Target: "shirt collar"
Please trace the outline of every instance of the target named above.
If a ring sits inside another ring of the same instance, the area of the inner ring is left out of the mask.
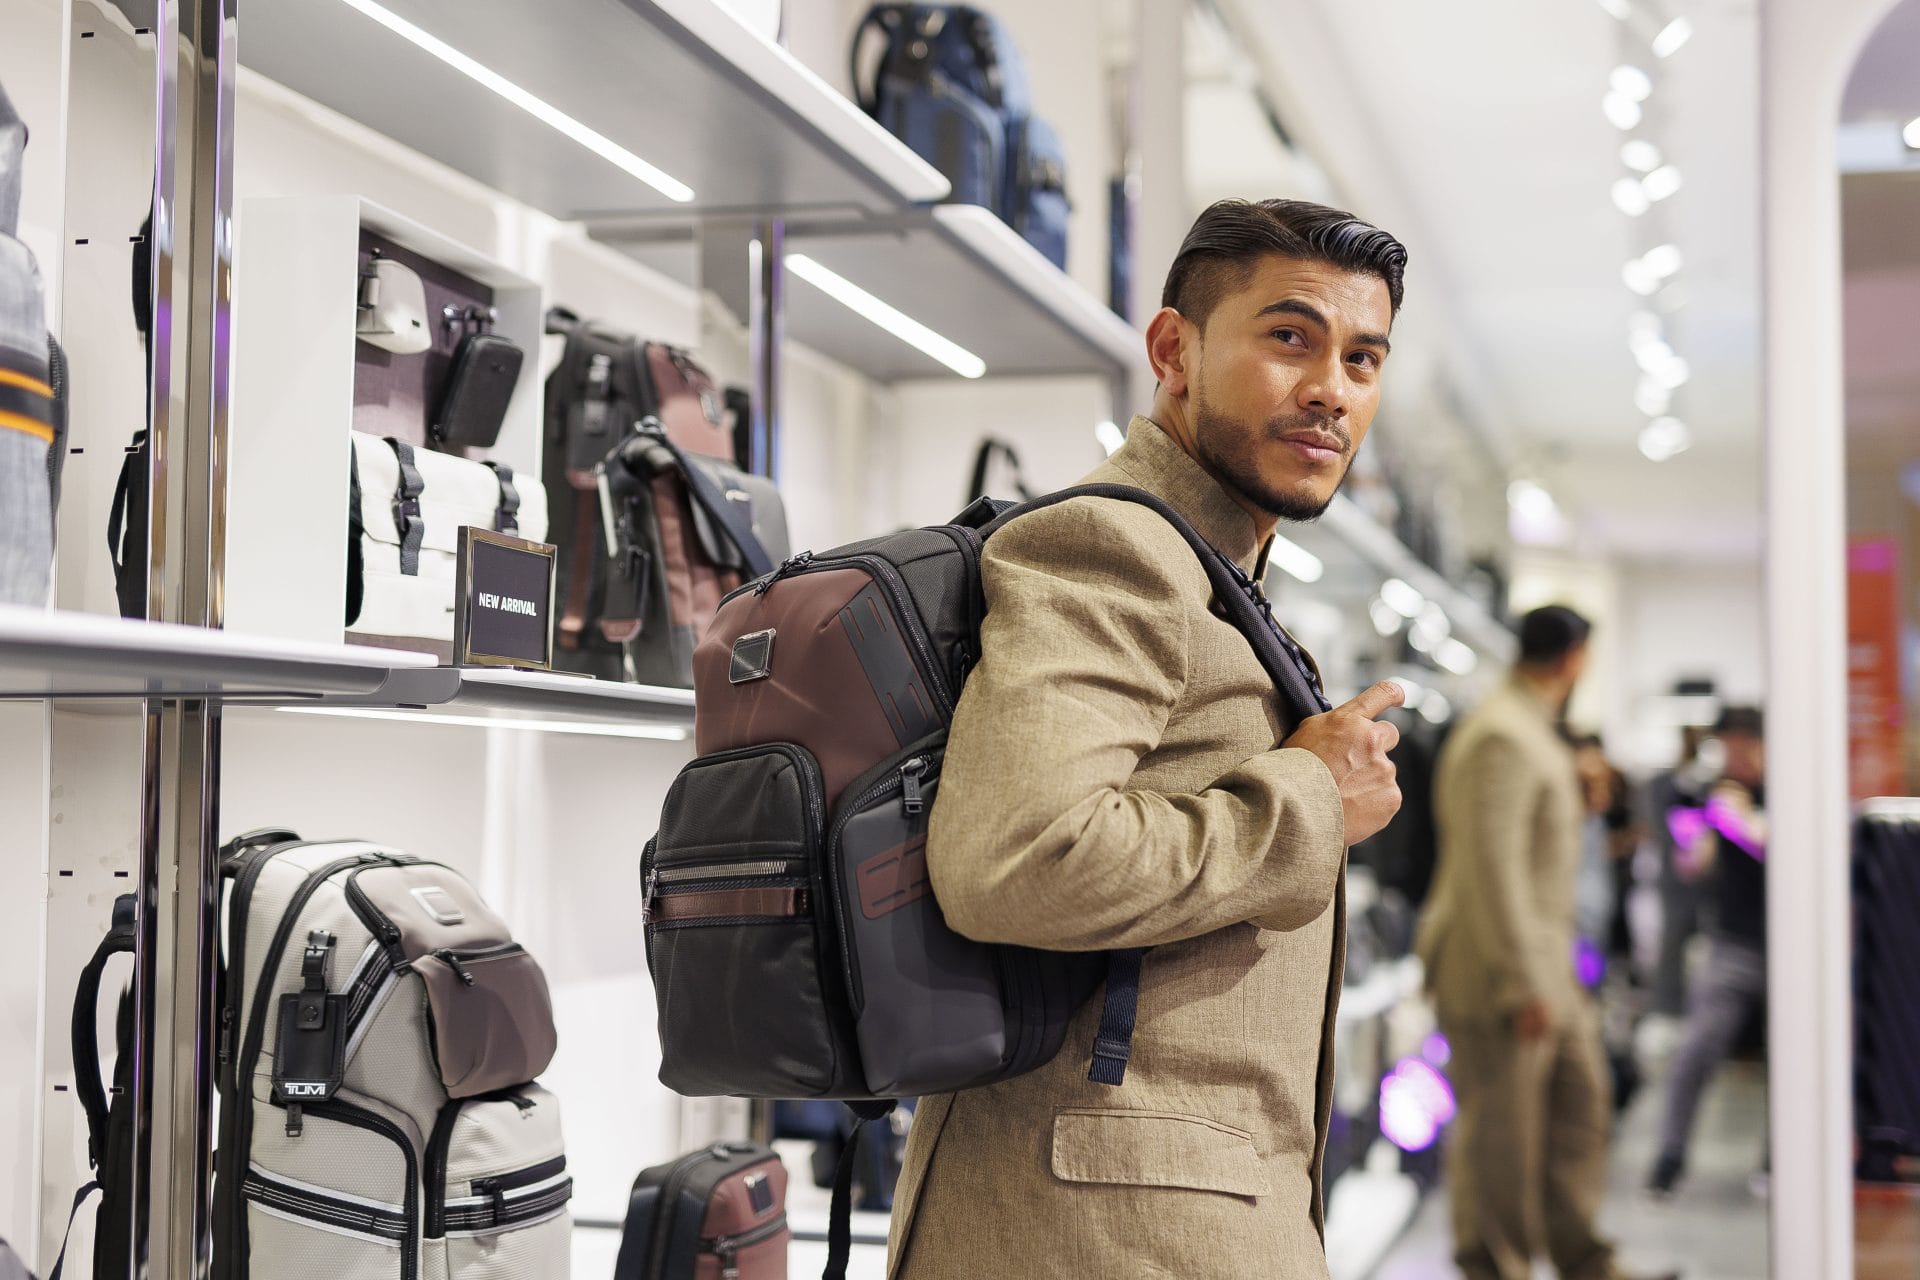
[[[1110,464],[1127,474],[1137,486],[1159,496],[1183,516],[1206,541],[1258,581],[1264,576],[1270,540],[1261,538],[1251,515],[1197,462],[1150,418],[1139,414],[1132,419],[1125,444],[1109,460]]]

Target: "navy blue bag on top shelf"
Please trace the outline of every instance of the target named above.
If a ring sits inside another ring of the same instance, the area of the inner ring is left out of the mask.
[[[1033,115],[1026,68],[1003,23],[984,11],[965,5],[877,4],[869,12],[854,35],[852,80],[862,108],[944,174],[953,186],[951,201],[988,207],[1057,266],[1065,266],[1068,206],[1064,149],[1049,123]],[[862,45],[873,31],[884,36],[883,52],[869,73],[862,75]]]

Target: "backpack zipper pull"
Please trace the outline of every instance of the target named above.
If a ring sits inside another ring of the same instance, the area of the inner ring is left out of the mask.
[[[450,949],[441,949],[432,953],[438,958],[442,960],[456,975],[464,984],[470,987],[476,985],[476,980],[470,971],[461,961],[455,952]]]
[[[923,813],[926,807],[922,790],[921,777],[927,767],[927,760],[917,757],[907,761],[901,766],[900,773],[902,781],[902,805],[905,814],[910,817]]]
[[[286,1107],[286,1117],[285,1132],[288,1137],[300,1137],[303,1132],[303,1112],[302,1105],[298,1102],[287,1102]]]
[[[740,1273],[737,1262],[737,1251],[731,1238],[718,1242],[717,1252],[721,1263],[721,1280],[740,1280]]]
[[[644,928],[649,922],[658,896],[659,873],[658,867],[649,867],[644,883],[641,921]]]

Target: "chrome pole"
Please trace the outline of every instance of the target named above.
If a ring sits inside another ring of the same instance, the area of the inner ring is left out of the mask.
[[[156,15],[158,111],[152,237],[153,283],[150,515],[147,614],[153,620],[208,627],[222,625],[224,600],[226,443],[230,379],[233,103],[236,71],[235,0],[163,0]],[[220,720],[216,703],[155,701],[148,705],[143,789],[136,992],[134,1275],[142,1280],[198,1280],[210,1271],[212,1247],[210,1204],[218,905],[217,853]]]

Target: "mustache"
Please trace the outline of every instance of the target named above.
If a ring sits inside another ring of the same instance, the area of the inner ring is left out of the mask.
[[[1343,453],[1351,454],[1354,448],[1351,433],[1340,418],[1331,415],[1309,414],[1296,414],[1270,418],[1266,424],[1266,434],[1270,440],[1278,441],[1302,435],[1317,434],[1333,437],[1338,442]]]

